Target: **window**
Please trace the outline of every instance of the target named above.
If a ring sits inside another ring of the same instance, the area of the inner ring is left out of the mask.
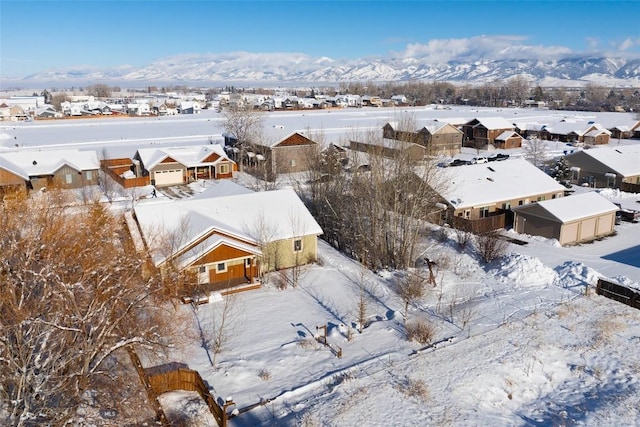
[[[86,171],[86,180],[91,181],[93,178],[93,174],[91,170],[87,170],[89,171]]]
[[[545,200],[545,196],[538,196],[537,199],[538,202],[543,201]]]
[[[485,218],[489,216],[489,207],[484,207],[480,208],[480,218]]]
[[[290,165],[291,167],[295,167],[296,166],[296,162],[293,158],[291,161],[290,159]]]
[[[502,209],[504,210],[508,210],[512,207],[511,206],[510,202],[507,202],[502,204]]]
[[[72,175],[70,174],[65,174],[65,180],[66,184],[72,184],[73,180]]]
[[[198,273],[202,274],[207,272],[207,267],[205,266],[200,266],[198,269]]]
[[[246,268],[247,267],[251,267],[252,262],[251,258],[247,258],[245,261]]]
[[[229,165],[225,163],[220,165],[220,174],[228,174],[229,172]]]
[[[518,203],[519,206],[522,206],[524,204],[523,200],[519,200]]]
[[[302,241],[301,239],[297,239],[293,241],[294,252],[300,252],[302,249]]]
[[[219,273],[225,272],[227,271],[226,264],[227,263],[221,262],[223,263],[218,263],[216,266],[216,272]]]

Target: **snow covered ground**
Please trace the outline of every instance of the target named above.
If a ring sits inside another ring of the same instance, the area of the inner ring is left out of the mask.
[[[640,312],[595,294],[594,284],[602,276],[640,287],[640,224],[623,223],[615,227],[618,234],[589,244],[562,248],[553,240],[505,232],[509,236],[525,241],[526,245],[509,244],[507,255],[485,266],[471,249],[461,250],[451,230],[436,228],[426,235],[420,251],[436,263],[437,286],[409,308],[408,319],[426,318],[436,329],[435,346],[425,346],[406,340],[402,300],[395,293],[395,283],[405,272],[369,272],[321,242],[319,265],[308,266],[299,287],[277,290],[275,279],[261,289],[239,295],[233,304],[230,335],[214,369],[198,328],[207,337],[223,303],[218,301],[197,307],[180,306],[175,319],[185,319],[182,345],[165,355],[146,354],[147,366],[179,361],[200,372],[218,398],[232,396],[238,410],[263,401],[268,402],[232,419],[232,426],[279,425],[379,426],[400,425],[512,426],[583,425],[614,426],[640,425],[640,386],[636,375],[639,369]],[[199,117],[140,119],[4,124],[0,126],[0,149],[79,146],[94,149],[106,148],[111,156],[131,156],[137,149],[148,145],[205,143],[222,135],[220,116],[208,111]],[[361,110],[353,111],[269,114],[266,126],[282,123],[294,129],[315,128],[336,135],[348,128],[378,128],[402,112],[394,109]],[[160,397],[165,408],[190,425],[214,425],[195,395],[177,392]],[[449,117],[499,116],[540,121],[547,116],[571,113],[529,110],[421,109],[422,117]],[[366,291],[369,324],[361,334],[356,331],[357,305],[361,283]],[[602,194],[625,207],[639,209],[638,196],[605,189]],[[313,339],[321,325],[327,327],[328,342],[342,350],[342,358]],[[552,143],[551,154],[563,152],[567,146]],[[574,113],[573,119],[590,119],[589,113]],[[619,116],[597,116],[597,120],[616,120]]]
[[[469,250],[461,252],[453,236],[425,240],[426,255],[438,263],[437,284],[426,297],[410,307],[408,318],[426,317],[437,329],[434,348],[406,341],[401,301],[394,292],[394,284],[401,272],[370,273],[321,242],[319,265],[309,266],[299,287],[280,291],[273,285],[238,296],[234,310],[232,334],[214,369],[194,330],[198,321],[203,330],[210,330],[221,303],[216,301],[199,307],[181,306],[182,315],[194,318],[189,341],[166,358],[151,359],[147,363],[158,364],[178,360],[199,371],[218,397],[232,396],[238,410],[261,401],[269,402],[231,420],[234,426],[275,425],[508,425],[632,425],[640,423],[637,344],[640,337],[639,311],[594,294],[594,285],[600,276],[614,277],[623,282],[640,284],[640,267],[605,259],[609,248],[631,249],[639,260],[638,224],[624,223],[616,236],[588,245],[563,249],[550,240],[517,235],[529,243],[524,246],[510,244],[508,255],[485,266]],[[361,335],[355,329],[359,283],[365,283],[370,324]],[[321,325],[327,325],[329,342],[343,350],[342,359],[313,339]]]

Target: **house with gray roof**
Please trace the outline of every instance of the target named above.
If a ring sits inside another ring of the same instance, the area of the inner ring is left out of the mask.
[[[54,186],[61,188],[80,188],[87,185],[98,185],[98,179],[99,163],[97,153],[92,150],[85,151],[77,150],[18,150],[14,151],[0,151],[0,187],[14,186],[21,186],[21,181],[26,189],[35,190]]]
[[[599,188],[604,187],[625,189],[625,191],[640,192],[640,144],[622,145],[614,147],[596,147],[586,150],[580,150],[564,157],[571,168],[572,173],[571,182],[578,185],[586,185]]]

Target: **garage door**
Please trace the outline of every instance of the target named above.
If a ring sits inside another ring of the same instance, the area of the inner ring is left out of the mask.
[[[598,228],[597,233],[598,236],[607,235],[613,231],[613,222],[614,214],[609,214],[611,215],[603,216],[599,217],[597,227]]]
[[[587,240],[591,239],[595,236],[596,218],[592,218],[587,220],[582,221],[580,231],[580,240]]]
[[[564,245],[565,244],[573,243],[577,241],[578,233],[578,223],[574,223],[570,224],[562,225],[562,229],[560,239],[560,243]]]
[[[171,170],[155,171],[154,173],[155,185],[159,186],[163,186],[174,185],[183,183],[183,174],[182,170],[178,169],[176,170]]]

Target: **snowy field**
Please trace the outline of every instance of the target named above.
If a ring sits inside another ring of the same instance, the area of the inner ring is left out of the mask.
[[[180,306],[175,318],[183,320],[182,344],[166,354],[146,354],[146,366],[179,361],[199,371],[217,397],[232,397],[238,410],[260,402],[267,402],[232,419],[231,426],[281,425],[372,426],[545,426],[568,425],[619,426],[640,425],[640,385],[637,377],[640,366],[640,311],[594,294],[596,279],[604,277],[640,287],[640,224],[624,222],[616,227],[617,234],[593,243],[561,248],[556,241],[504,231],[505,235],[525,241],[525,245],[509,244],[506,256],[484,265],[470,248],[461,250],[451,230],[434,227],[424,238],[419,252],[437,262],[435,287],[424,298],[409,307],[408,319],[426,318],[435,328],[434,347],[407,341],[404,326],[404,304],[395,292],[395,283],[405,272],[369,272],[320,241],[319,246],[320,263],[307,267],[299,287],[277,290],[274,278],[261,289],[239,295],[233,305],[228,339],[213,368],[199,330],[209,332],[223,304],[218,301],[197,307]],[[0,150],[74,147],[107,151],[111,157],[132,156],[136,149],[154,145],[188,145],[221,139],[223,118],[214,112],[203,112],[200,116],[16,123],[0,125]],[[559,112],[535,110],[461,108],[446,110],[422,107],[414,109],[370,109],[321,112],[267,113],[265,127],[279,125],[296,130],[320,131],[339,140],[347,132],[378,128],[409,110],[420,120],[448,117],[500,116],[522,122],[541,122],[566,116],[573,120],[618,123],[631,115]],[[160,397],[168,413],[191,426],[215,425],[195,394],[175,392]],[[357,305],[361,284],[366,292],[368,325],[361,334],[356,331]],[[602,194],[625,207],[638,209],[640,196],[603,189]],[[342,349],[342,357],[313,340],[320,326],[326,326],[329,344]],[[550,156],[568,149],[563,143],[549,143]],[[639,143],[625,140],[611,144]]]
[[[193,320],[185,332],[184,346],[164,358],[150,358],[149,365],[178,360],[199,371],[218,397],[232,397],[239,409],[264,401],[270,402],[232,419],[233,426],[276,425],[470,425],[634,425],[640,423],[637,344],[640,339],[640,318],[638,311],[594,294],[594,286],[603,269],[622,272],[616,279],[628,283],[640,284],[640,266],[623,265],[601,258],[609,239],[620,247],[637,244],[637,224],[624,224],[617,236],[577,248],[563,248],[543,239],[519,236],[530,242],[525,246],[511,245],[507,256],[485,266],[469,251],[460,252],[454,239],[425,240],[426,255],[438,262],[437,285],[426,297],[410,307],[408,318],[425,317],[436,327],[435,348],[406,341],[403,323],[403,304],[393,290],[399,272],[370,273],[321,242],[319,265],[307,267],[300,287],[280,291],[272,285],[241,295],[234,303],[231,337],[213,369],[197,332],[197,323],[204,331],[211,329],[213,316],[220,312],[220,301],[198,307],[181,306],[181,318]],[[365,283],[370,324],[360,335],[355,329],[359,283]],[[342,348],[342,358],[312,339],[320,325],[328,325],[329,343]],[[192,403],[182,407],[188,412],[201,410]],[[181,402],[169,395],[168,402]]]

